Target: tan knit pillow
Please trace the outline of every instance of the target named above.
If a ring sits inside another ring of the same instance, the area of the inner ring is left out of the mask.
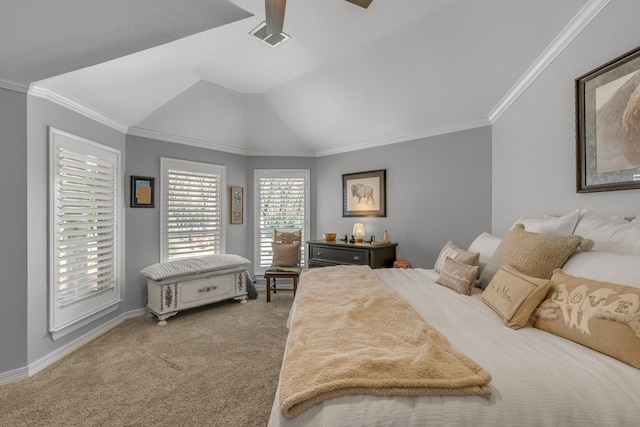
[[[458,262],[450,258],[447,258],[443,268],[436,282],[461,294],[470,295],[472,286],[478,275],[479,266],[473,266]]]
[[[462,263],[470,265],[478,265],[479,257],[479,252],[470,252],[462,249],[457,246],[450,240],[442,249],[435,263],[434,270],[440,273],[444,265],[447,258],[449,258]]]
[[[593,247],[593,241],[575,235],[561,236],[546,236],[541,234],[524,231],[524,224],[516,224],[505,236],[495,251],[494,258],[499,266],[510,265],[514,267],[519,271],[533,277],[548,279],[552,276],[554,269],[560,268],[579,247],[586,250]]]
[[[537,318],[533,325],[538,328],[578,343],[615,358],[640,370],[640,289],[632,287],[572,276],[557,268],[552,277],[552,290],[536,311]]]
[[[514,329],[518,329],[525,326],[535,309],[545,297],[551,285],[551,281],[536,278],[525,275],[509,265],[500,268],[481,295],[481,299],[503,318],[507,326]]]
[[[272,242],[273,259],[272,266],[285,267],[295,267],[299,264],[301,256],[301,246],[300,242],[292,243],[282,243]]]

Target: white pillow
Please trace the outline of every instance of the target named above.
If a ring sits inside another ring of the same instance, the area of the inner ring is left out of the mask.
[[[628,254],[622,254],[610,252],[593,250],[595,251],[578,251],[565,263],[562,269],[565,273],[574,276],[640,288],[640,255]]]
[[[538,233],[546,235],[557,236],[569,235],[573,233],[580,216],[580,210],[576,210],[564,216],[546,216],[543,218],[532,218],[521,216],[513,225],[520,223],[524,224],[526,231]]]
[[[491,260],[496,249],[500,243],[502,239],[494,236],[489,233],[483,232],[472,242],[468,249],[469,252],[475,252],[479,253],[479,262],[480,272],[483,270],[487,263]]]
[[[593,249],[597,251],[606,251],[627,254],[633,254],[640,255],[640,223],[635,221],[631,222],[621,217],[610,217],[586,210],[584,210],[575,228],[574,234],[593,240],[595,244]]]

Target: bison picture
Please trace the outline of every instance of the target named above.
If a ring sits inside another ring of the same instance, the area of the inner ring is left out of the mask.
[[[375,203],[373,195],[374,191],[372,187],[359,183],[351,185],[352,197],[357,198],[359,204],[364,198],[364,204],[367,205],[370,200],[371,204]]]

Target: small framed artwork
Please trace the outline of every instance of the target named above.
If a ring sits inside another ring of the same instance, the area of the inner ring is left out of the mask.
[[[155,178],[151,177],[137,176],[131,176],[131,196],[130,207],[137,207],[154,208],[154,186]]]
[[[386,170],[375,170],[363,172],[344,174],[342,175],[343,187],[343,217],[386,217]]]
[[[230,220],[231,224],[243,224],[243,187],[236,187],[232,186],[230,189],[230,201],[231,199],[230,208]]]
[[[576,97],[576,156],[577,192],[582,193],[640,188],[640,47],[621,56],[576,79],[575,83]]]

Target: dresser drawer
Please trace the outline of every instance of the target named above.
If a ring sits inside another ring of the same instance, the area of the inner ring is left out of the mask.
[[[233,292],[233,283],[231,274],[224,276],[218,276],[200,279],[186,282],[178,283],[180,287],[180,293],[179,297],[181,303],[186,305],[195,302],[204,302],[210,300],[218,300],[227,295],[231,296]]]
[[[310,255],[312,260],[327,261],[338,263],[361,265],[368,265],[368,257],[367,259],[368,251],[366,250],[348,249],[324,247],[312,246],[311,253]]]

